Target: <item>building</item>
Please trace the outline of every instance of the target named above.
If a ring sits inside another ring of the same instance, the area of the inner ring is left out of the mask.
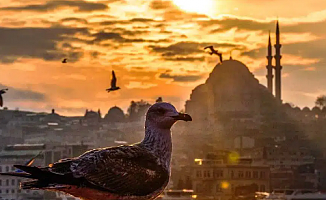
[[[251,154],[254,164],[265,165],[270,166],[271,172],[271,188],[274,189],[317,189],[319,185],[319,176],[315,168],[315,159],[312,155],[311,150],[306,147],[302,146],[291,145],[287,145],[283,143],[283,145],[280,144],[272,146],[268,146],[254,149]]]
[[[15,164],[24,164],[32,158],[35,157],[35,160],[32,165],[35,166],[46,166],[51,163],[58,161],[60,159],[78,156],[88,150],[88,147],[84,145],[63,145],[59,146],[40,144],[18,144],[14,145],[9,145],[4,148],[0,153],[0,172],[9,172],[17,170],[12,166]],[[38,191],[34,190],[20,190],[19,185],[23,178],[18,177],[6,176],[0,176],[0,197],[4,200],[13,200],[42,199],[56,200],[56,194],[51,192]]]
[[[253,164],[251,159],[245,159],[239,158],[235,160],[233,159],[226,160],[224,159],[195,159],[195,163],[192,169],[191,177],[192,183],[192,187],[199,200],[208,199],[228,200],[236,197],[241,189],[246,187],[252,189],[245,194],[253,193],[257,191],[266,192],[270,192],[270,170],[268,166],[258,165]]]

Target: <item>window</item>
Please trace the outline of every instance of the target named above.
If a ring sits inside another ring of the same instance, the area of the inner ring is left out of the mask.
[[[15,179],[12,179],[12,184],[10,185],[14,186],[15,184]]]
[[[18,179],[17,182],[18,187],[19,186],[21,181],[21,179]]]
[[[6,186],[9,186],[9,179],[6,179]]]
[[[6,172],[9,172],[9,166],[6,166]]]
[[[251,178],[251,171],[246,171],[245,176],[247,178]]]
[[[7,195],[9,192],[8,188],[6,191]]]
[[[2,186],[2,180],[0,180],[0,186]]]
[[[217,178],[223,177],[223,170],[215,170],[213,171],[213,175],[216,179]]]
[[[14,188],[13,190],[12,188],[11,193],[13,193],[14,195],[15,191]]]
[[[2,172],[2,166],[0,166],[0,172]]]
[[[231,178],[234,178],[234,171],[232,169],[231,174]]]
[[[209,170],[205,170],[204,173],[204,177],[210,177],[210,171]]]
[[[265,172],[263,171],[260,172],[260,177],[261,179],[265,178]]]
[[[197,170],[196,173],[196,177],[202,177],[202,175],[201,170]]]
[[[265,192],[265,185],[260,185],[260,192]]]
[[[245,177],[244,176],[244,172],[243,171],[239,171],[238,173],[238,177],[241,178]]]
[[[258,171],[253,171],[253,178],[258,178]]]

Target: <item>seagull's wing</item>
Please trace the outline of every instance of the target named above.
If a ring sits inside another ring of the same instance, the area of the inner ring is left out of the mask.
[[[206,48],[212,49],[214,47],[212,46],[207,46],[203,49],[208,49]]]
[[[3,105],[3,99],[1,94],[0,96],[0,107],[4,106]]]
[[[116,86],[116,84],[117,80],[114,72],[112,69],[112,77],[111,84],[111,88],[115,88]]]
[[[147,195],[163,187],[167,182],[169,178],[169,172],[157,163],[157,158],[139,146],[121,146],[105,149],[92,151],[81,156],[72,162],[71,169],[75,178],[85,178],[90,183],[97,187],[114,194],[123,195],[136,195],[140,196]]]

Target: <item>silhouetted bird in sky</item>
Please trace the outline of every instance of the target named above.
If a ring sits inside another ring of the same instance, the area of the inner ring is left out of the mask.
[[[4,89],[0,90],[0,107],[4,106],[3,105],[3,99],[2,94],[7,93],[5,92],[9,89]]]
[[[204,50],[209,49],[212,51],[208,53],[211,55],[215,54],[219,56],[221,64],[223,62],[222,58],[222,54],[220,53],[216,50],[215,50],[213,46],[208,46],[204,48]]]
[[[62,63],[67,63],[67,59],[65,57],[62,61]]]
[[[118,90],[121,88],[116,86],[117,80],[116,75],[115,77],[115,73],[112,69],[112,74],[111,87],[105,90],[109,92],[112,91]]]
[[[0,173],[2,175],[18,176],[33,179],[24,181],[20,185],[22,189],[39,189],[57,191],[61,191],[86,200],[153,200],[164,190],[168,183],[171,172],[170,164],[172,151],[171,128],[177,120],[192,121],[192,119],[189,115],[177,112],[174,106],[168,103],[162,102],[153,105],[147,110],[145,125],[145,137],[141,142],[131,145],[123,145],[115,147],[100,148],[88,151],[79,157],[63,159],[46,167],[42,168],[19,165],[13,165],[25,172],[17,173],[12,172],[4,173]]]

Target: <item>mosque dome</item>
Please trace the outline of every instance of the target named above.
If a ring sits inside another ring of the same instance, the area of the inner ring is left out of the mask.
[[[105,116],[105,118],[104,116],[105,121],[110,122],[123,122],[125,120],[125,116],[123,110],[120,108],[116,106],[115,106],[111,108],[110,108],[108,112]]]

